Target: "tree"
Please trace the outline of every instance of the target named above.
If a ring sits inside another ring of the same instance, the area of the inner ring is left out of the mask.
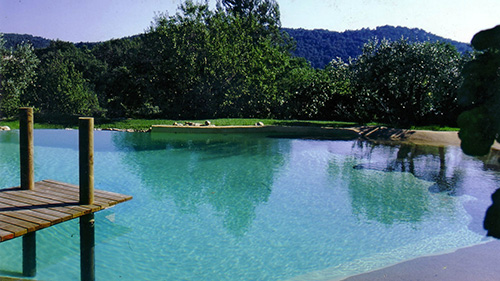
[[[52,58],[44,60],[39,70],[39,75],[36,88],[30,97],[29,103],[35,107],[38,112],[53,119],[75,115],[92,115],[99,111],[99,107],[97,97],[86,79],[84,78],[82,73],[78,71],[73,63],[63,56],[60,51],[52,54]]]
[[[461,78],[462,57],[452,45],[438,42],[410,43],[404,39],[391,42],[384,40],[380,41],[374,40],[364,45],[363,54],[359,56],[352,66],[354,81],[354,92],[357,96],[358,104],[367,116],[360,116],[366,121],[373,121],[386,122],[400,126],[415,125],[432,122],[443,124],[455,119],[458,111],[456,97]]]
[[[340,59],[334,60],[324,69],[317,69],[313,68],[308,64],[304,60],[302,64],[295,65],[284,79],[285,84],[283,88],[290,92],[290,96],[287,102],[289,114],[283,117],[290,118],[331,120],[348,119],[351,117],[346,111],[345,107],[351,95],[348,65]]]
[[[56,40],[58,41],[51,41],[50,45],[46,48],[36,50],[36,54],[40,59],[42,64],[45,64],[54,59],[61,59],[74,65],[75,71],[79,72],[86,81],[87,87],[97,95],[100,103],[105,104],[105,78],[108,71],[106,62],[95,57],[91,50],[86,47],[78,48],[73,43]]]
[[[157,117],[160,111],[153,98],[159,92],[163,92],[167,86],[157,88],[156,81],[158,66],[155,66],[152,61],[157,59],[148,53],[151,48],[146,47],[144,38],[141,36],[131,38],[125,38],[103,42],[92,49],[92,53],[98,61],[104,64],[105,71],[95,83],[95,88],[98,95],[100,104],[107,109],[107,115],[110,117]],[[161,63],[159,60],[154,62]]]
[[[488,153],[495,140],[500,141],[500,44],[500,25],[490,29],[484,30],[476,34],[471,41],[472,45],[478,52],[472,61],[467,63],[463,71],[464,83],[460,89],[459,102],[467,108],[458,118],[458,124],[460,128],[459,136],[461,140],[461,145],[462,149],[466,154],[473,155],[484,155]]]
[[[187,0],[180,8],[180,12],[174,16],[168,17],[163,15],[157,18],[145,38],[149,56],[146,60],[150,62],[152,83],[157,91],[152,94],[152,100],[160,109],[165,117],[203,118],[224,117],[273,117],[287,99],[288,93],[280,91],[280,81],[287,73],[291,66],[291,56],[289,51],[284,51],[283,44],[277,44],[275,39],[255,16],[240,16],[220,8],[214,11],[209,10],[208,5],[199,5]]]
[[[247,19],[249,22],[255,20],[264,28],[270,29],[270,32],[276,32],[275,28],[281,26],[279,6],[275,0],[222,0],[222,3],[228,12],[235,16]]]
[[[27,104],[24,100],[27,91],[33,84],[36,77],[36,71],[39,61],[34,53],[33,46],[25,44],[20,45],[14,50],[8,50],[3,47],[3,41],[0,37],[0,116],[12,117],[17,114],[18,108]]]

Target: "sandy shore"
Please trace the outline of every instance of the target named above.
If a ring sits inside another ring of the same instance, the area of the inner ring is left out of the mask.
[[[490,242],[457,250],[451,253],[417,258],[412,260],[407,261],[385,268],[347,278],[345,281],[361,281],[398,280],[404,281],[415,280],[458,281],[464,280],[469,281],[489,281],[500,280],[500,241],[496,240]]]
[[[460,140],[456,131],[436,131],[416,130],[398,129],[376,126],[338,128],[320,127],[292,126],[187,126],[153,125],[151,131],[155,133],[171,133],[175,134],[184,133],[211,134],[245,134],[247,133],[296,137],[324,138],[337,139],[356,139],[360,138],[376,142],[410,143],[439,146],[445,146],[449,145],[460,146]],[[496,142],[493,147],[500,151],[500,145]]]

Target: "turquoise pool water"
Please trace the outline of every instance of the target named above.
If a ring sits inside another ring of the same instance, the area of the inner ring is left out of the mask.
[[[237,136],[205,136],[110,132],[95,133],[95,188],[133,195],[133,200],[96,214],[96,274],[98,280],[333,280],[382,267],[420,256],[440,253],[486,241],[482,223],[486,209],[491,203],[490,196],[498,187],[499,178],[497,172],[486,169],[484,163],[474,158],[463,155],[458,147],[384,146],[358,141],[324,141]],[[78,219],[37,232],[38,272],[36,278],[42,280],[75,280],[79,278],[79,242]],[[78,184],[78,131],[48,130],[35,130],[35,175],[37,180],[51,179]],[[15,186],[19,183],[18,132],[0,132],[0,188]],[[18,276],[21,271],[21,238],[0,243],[0,275]]]

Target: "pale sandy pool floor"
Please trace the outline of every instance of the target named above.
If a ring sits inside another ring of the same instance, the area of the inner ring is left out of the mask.
[[[452,281],[462,280],[479,281],[500,280],[500,241],[496,240],[490,242],[457,250],[455,252],[439,255],[418,258],[404,262],[385,268],[344,279],[348,281],[369,280],[369,281],[384,280],[403,280],[407,281],[428,280]]]

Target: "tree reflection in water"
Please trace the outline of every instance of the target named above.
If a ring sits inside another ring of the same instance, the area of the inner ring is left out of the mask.
[[[0,171],[3,171],[0,175],[0,188],[6,187],[10,187],[18,184],[19,172],[19,155],[10,153],[8,152],[15,151],[19,151],[19,136],[17,131],[4,131],[0,133],[0,142],[3,144],[0,148]]]
[[[429,182],[427,190],[433,193],[444,193],[450,196],[470,195],[472,199],[463,203],[465,208],[472,218],[468,228],[482,234],[487,230],[489,235],[500,239],[500,189],[491,196],[493,203],[486,212],[488,197],[492,190],[492,186],[498,186],[499,157],[497,152],[492,151],[488,156],[477,158],[466,156],[457,148],[446,147],[423,146],[408,144],[404,144],[389,146],[360,141],[353,146],[352,153],[357,158],[363,159],[363,163],[359,164],[354,163],[350,168],[347,164],[346,169],[351,168],[365,170],[365,184],[359,184],[351,179],[350,190],[352,201],[353,209],[369,218],[388,224],[398,221],[416,221],[427,212],[426,207],[426,192],[418,187],[406,188],[412,177]],[[379,181],[375,182],[369,171],[385,173],[378,175]],[[392,180],[400,183],[395,185],[390,184]],[[390,220],[391,214],[395,219]]]
[[[459,183],[463,177],[464,171],[459,167],[451,167],[451,172],[446,165],[446,158],[445,147],[425,146],[421,146],[410,144],[403,144],[393,147],[397,150],[396,159],[387,156],[387,162],[378,162],[356,165],[354,169],[367,169],[378,170],[388,172],[407,172],[412,174],[417,178],[435,183],[429,187],[429,191],[434,192],[445,192],[450,195],[461,195],[463,192]],[[372,144],[372,150],[380,146],[376,144]]]
[[[281,154],[276,152],[281,148],[278,142],[264,138],[251,138],[240,136],[191,135],[190,137],[167,134],[119,134],[114,138],[114,142],[123,149],[131,149],[136,153],[128,153],[125,159],[134,172],[138,173],[143,183],[151,191],[151,196],[159,200],[172,199],[179,211],[186,214],[198,212],[199,206],[206,204],[211,205],[216,213],[223,218],[224,227],[231,233],[237,236],[243,235],[247,231],[255,217],[255,207],[267,201],[271,193],[274,173],[282,164],[283,160]],[[233,164],[222,169],[222,162],[230,158]],[[140,153],[146,150],[150,151],[147,153]],[[152,149],[156,153],[150,153]]]
[[[344,169],[353,169],[366,170],[359,173],[350,173],[346,170],[341,176],[352,175],[344,180],[348,181],[349,192],[352,202],[353,211],[358,214],[363,214],[368,220],[374,220],[386,224],[391,224],[399,222],[419,222],[429,211],[429,191],[434,193],[444,192],[451,196],[462,195],[460,182],[463,176],[463,171],[460,166],[447,167],[447,160],[445,147],[420,146],[404,144],[393,146],[382,145],[360,141],[353,146],[352,153],[356,158],[361,159],[363,163],[359,164],[355,163],[344,163]],[[444,200],[441,204],[448,204]]]

